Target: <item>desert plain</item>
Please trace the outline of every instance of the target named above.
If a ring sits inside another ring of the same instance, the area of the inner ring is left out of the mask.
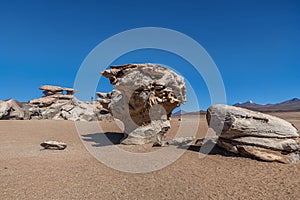
[[[197,147],[192,145],[180,158],[170,165],[160,170],[147,173],[129,173],[118,171],[107,166],[99,161],[90,154],[84,146],[77,132],[74,121],[46,120],[11,120],[7,121],[3,120],[0,123],[0,199],[300,199],[300,163],[294,164],[284,164],[273,162],[264,162],[253,159],[228,155],[220,149],[216,148],[208,155],[200,159]],[[111,137],[115,144],[127,151],[142,152],[152,151],[167,147],[154,148],[149,145],[125,145],[117,144],[122,135],[119,127],[112,120],[100,122],[104,132],[114,132],[115,136]],[[68,147],[62,151],[44,150],[38,145],[45,140],[59,140],[67,143]],[[285,113],[270,113],[290,121],[300,130],[300,112],[287,112]],[[176,132],[180,124],[179,117],[173,117],[171,121],[172,128],[168,132],[167,137],[171,138]],[[205,116],[201,116],[199,128],[197,134],[197,138],[203,137],[207,131]],[[187,120],[198,120],[198,118],[190,115]],[[190,131],[187,126],[186,131]]]

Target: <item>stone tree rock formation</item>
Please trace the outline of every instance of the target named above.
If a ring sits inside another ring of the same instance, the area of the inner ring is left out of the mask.
[[[276,161],[284,163],[296,162],[299,161],[300,153],[300,145],[299,134],[296,128],[290,123],[277,117],[237,107],[224,105],[214,105],[207,110],[207,119],[209,126],[214,129],[219,136],[217,143],[219,146],[233,153],[253,157],[267,161]]]
[[[111,66],[109,70],[102,71],[103,76],[109,79],[111,84],[113,84],[115,88],[111,93],[96,93],[99,97],[98,101],[102,105],[104,113],[106,111],[111,113],[113,117],[119,119],[124,123],[125,131],[125,136],[122,142],[124,144],[141,144],[158,142],[159,143],[170,127],[169,119],[172,113],[173,109],[186,102],[186,89],[183,77],[177,74],[173,71],[165,67],[154,64],[128,64],[120,66]]]

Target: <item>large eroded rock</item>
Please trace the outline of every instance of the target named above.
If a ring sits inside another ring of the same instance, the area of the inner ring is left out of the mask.
[[[183,77],[177,74],[173,71],[165,67],[154,64],[129,64],[121,66],[111,66],[111,70],[106,70],[101,73],[110,80],[110,82],[116,87],[111,93],[97,93],[99,97],[98,101],[102,106],[104,110],[109,112],[116,118],[120,120],[124,123],[125,131],[125,139],[121,142],[124,144],[140,144],[160,142],[162,138],[170,127],[169,119],[174,108],[175,108],[186,101],[186,89]]]
[[[219,134],[217,145],[233,153],[255,157],[262,160],[269,161],[276,161],[286,163],[298,161],[300,156],[300,143],[298,130],[290,123],[277,117],[237,107],[224,105],[214,105],[207,110],[207,119],[209,126],[214,129],[217,134]]]

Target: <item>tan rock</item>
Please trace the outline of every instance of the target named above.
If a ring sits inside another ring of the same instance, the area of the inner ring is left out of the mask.
[[[92,103],[86,102],[82,102],[75,98],[73,94],[76,90],[69,88],[65,88],[57,86],[51,86],[47,85],[45,86],[41,86],[40,89],[45,90],[44,93],[47,96],[29,101],[27,111],[28,115],[27,119],[48,119],[61,120],[84,121],[94,121],[103,118],[101,117],[107,118],[107,116],[103,116],[98,109],[97,106]],[[66,91],[66,94],[63,94],[63,91]]]
[[[64,88],[59,86],[45,85],[44,86],[40,86],[39,90],[44,90],[43,94],[44,93],[47,97],[48,96],[56,94],[62,94],[64,90],[66,93],[66,95],[75,95],[73,94],[77,91],[75,89],[71,88]]]
[[[67,146],[67,144],[62,142],[54,141],[45,141],[40,144],[44,149],[57,150],[64,150]]]
[[[42,85],[44,86],[40,86],[39,89],[42,90],[46,90],[55,92],[59,92],[63,91],[63,88],[58,86],[46,85]]]
[[[224,105],[214,105],[207,110],[207,120],[210,128],[213,128],[218,135],[219,133],[219,138],[217,144],[221,147],[233,153],[254,157],[266,161],[276,161],[285,163],[290,162],[297,162],[300,158],[300,147],[298,130],[290,123],[277,117],[237,107]]]
[[[106,70],[101,73],[106,77],[109,78],[111,83],[115,86],[115,90],[108,94],[96,93],[99,97],[98,102],[115,117],[123,122],[125,126],[125,134],[127,137],[122,143],[138,144],[151,143],[151,142],[160,141],[169,128],[166,124],[164,120],[168,120],[173,110],[174,109],[186,101],[186,91],[184,79],[173,71],[165,67],[154,64],[126,64],[128,65],[116,66],[111,66],[111,70]],[[154,126],[153,121],[155,121],[155,129]],[[149,134],[146,137],[145,133]]]
[[[43,98],[34,99],[29,101],[30,104],[32,104],[42,107],[49,106],[54,103],[57,99],[53,97],[41,97]]]
[[[12,99],[11,99],[7,101],[0,101],[0,119],[3,120],[20,119],[24,119],[25,114],[23,109]]]

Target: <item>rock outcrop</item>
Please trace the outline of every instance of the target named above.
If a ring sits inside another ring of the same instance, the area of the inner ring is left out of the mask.
[[[217,134],[219,134],[217,145],[233,153],[254,157],[266,161],[276,161],[284,163],[297,162],[300,158],[300,145],[299,134],[296,128],[290,123],[277,117],[237,107],[224,105],[214,105],[207,110],[207,120],[210,128],[213,128]]]
[[[76,91],[74,89],[70,88],[64,88],[57,86],[45,85],[38,88],[41,90],[43,90],[43,94],[46,96],[40,98],[29,101],[29,103],[33,105],[37,105],[39,107],[47,107],[55,103],[64,103],[74,98],[74,96],[73,96]]]
[[[15,101],[12,99],[5,101],[0,101],[0,120],[9,120],[14,119],[18,120],[45,119],[63,120],[82,121],[93,121],[106,119],[111,120],[112,118],[108,111],[104,112],[105,108],[97,101],[91,102],[83,102],[79,100],[74,97],[76,90],[69,88],[65,88],[57,86],[46,85],[38,88],[43,91],[44,96],[40,98],[31,100],[27,103],[22,103]]]
[[[15,100],[11,99],[10,99],[6,101],[0,101],[0,120],[12,120],[12,119],[16,120],[20,120],[24,119],[25,114],[24,111],[18,104]]]
[[[125,139],[121,142],[124,144],[140,144],[160,142],[162,138],[170,127],[169,119],[173,109],[186,102],[186,89],[184,79],[173,71],[167,68],[154,64],[129,64],[121,66],[111,66],[111,70],[106,70],[102,72],[103,76],[109,78],[111,84],[115,85],[115,89],[109,93],[97,93],[99,97],[98,102],[103,106],[103,112],[108,111],[116,118],[120,120],[124,123],[125,131]]]
[[[39,89],[44,90],[43,93],[45,96],[38,99],[31,100],[28,105],[27,114],[29,119],[48,119],[61,120],[84,121],[93,121],[101,119],[110,116],[105,116],[100,114],[100,109],[98,110],[97,106],[92,102],[84,102],[80,101],[74,97],[75,90],[71,88],[64,88],[57,86],[52,86],[47,85],[39,87],[41,88]]]

